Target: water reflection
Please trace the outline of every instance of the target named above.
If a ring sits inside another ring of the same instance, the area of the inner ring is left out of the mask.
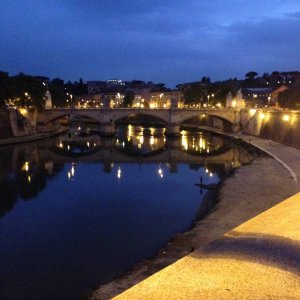
[[[222,179],[232,168],[240,166],[240,164],[249,160],[249,155],[243,148],[233,147],[230,141],[211,135],[200,132],[190,132],[183,130],[180,139],[166,140],[164,128],[148,128],[130,125],[128,126],[119,126],[115,139],[102,139],[96,135],[88,134],[80,129],[51,140],[35,143],[0,148],[0,217],[13,207],[18,198],[25,200],[33,199],[46,187],[47,181],[62,171],[65,164],[70,163],[65,176],[71,181],[75,180],[76,164],[81,163],[103,163],[103,170],[107,173],[114,173],[118,180],[124,178],[122,167],[119,163],[157,163],[155,175],[162,179],[169,173],[177,173],[177,163],[188,163],[191,170],[198,170],[204,168],[206,177],[214,177]]]
[[[5,258],[0,269],[0,277],[6,279],[0,283],[0,295],[10,299],[19,299],[19,295],[29,295],[27,299],[73,299],[102,282],[108,281],[131,268],[135,264],[153,255],[175,235],[188,229],[195,218],[203,218],[215,203],[216,186],[232,169],[249,160],[249,154],[243,149],[226,140],[205,133],[184,131],[179,139],[166,139],[163,128],[135,126],[119,126],[115,139],[109,139],[90,134],[82,126],[65,135],[44,141],[0,148],[0,213],[1,237],[5,243],[0,244],[0,256]]]

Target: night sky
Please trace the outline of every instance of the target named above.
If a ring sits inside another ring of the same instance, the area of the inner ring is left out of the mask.
[[[246,72],[253,70],[261,74],[265,72],[300,70],[300,0],[294,0],[172,0],[37,0],[0,0],[0,70],[8,72],[12,75],[23,72],[33,75],[45,75],[51,78],[58,77],[68,80],[77,80],[81,77],[85,80],[103,80],[114,78],[126,80],[137,79],[165,83],[171,87],[178,83],[199,80],[204,76],[210,76],[213,81],[234,77],[243,78]]]

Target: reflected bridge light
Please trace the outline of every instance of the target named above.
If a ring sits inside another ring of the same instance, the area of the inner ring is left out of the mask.
[[[163,178],[164,176],[163,171],[160,165],[158,169],[158,174],[160,178]]]
[[[120,167],[118,167],[117,172],[117,178],[120,179],[122,175],[122,171]]]
[[[129,124],[128,127],[128,134],[127,132],[128,137],[132,137],[133,133],[133,126]]]
[[[29,170],[29,162],[26,161],[22,167],[22,171],[24,171],[28,172]]]
[[[144,136],[142,134],[139,139],[140,140],[140,144],[143,145],[144,141]]]
[[[154,137],[155,136],[151,135],[150,140],[150,145],[153,146],[154,144]]]

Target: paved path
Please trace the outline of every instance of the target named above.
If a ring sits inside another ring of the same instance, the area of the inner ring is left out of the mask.
[[[202,299],[209,300],[218,299],[222,300],[243,299],[287,299],[300,300],[300,193],[297,194],[250,220],[228,232],[222,237],[202,247],[116,297],[116,299]],[[233,137],[240,138],[264,150],[280,162],[284,167],[288,169],[293,179],[299,188],[300,164],[300,151],[274,142],[242,134],[232,134]]]
[[[300,150],[287,146],[278,143],[273,141],[250,136],[243,134],[237,134],[234,136],[239,137],[248,142],[251,141],[251,145],[252,144],[261,149],[272,156],[281,163],[284,167],[288,169],[292,176],[299,186],[299,191],[300,189]]]
[[[212,130],[211,128],[206,128],[207,130],[232,137],[241,139],[259,148],[270,155],[278,161],[288,170],[298,186],[300,192],[300,150],[269,140],[264,139],[257,137],[245,134],[239,133],[231,134],[225,134],[221,132],[216,130]]]

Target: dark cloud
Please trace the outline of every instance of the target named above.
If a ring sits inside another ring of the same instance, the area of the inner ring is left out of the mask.
[[[300,39],[298,33],[300,26],[300,2],[296,0],[285,3],[275,0],[256,1],[232,0],[177,0],[151,1],[135,0],[125,1],[31,0],[2,0],[0,4],[0,69],[15,73],[22,71],[34,74],[44,74],[52,77],[57,76],[73,80],[82,77],[86,79],[107,79],[111,77],[119,77],[123,79],[137,78],[156,81],[163,81],[171,85],[184,81],[197,80],[205,75],[215,80],[244,75],[248,70],[256,69],[259,73],[275,70],[300,69],[300,60],[299,55]]]

